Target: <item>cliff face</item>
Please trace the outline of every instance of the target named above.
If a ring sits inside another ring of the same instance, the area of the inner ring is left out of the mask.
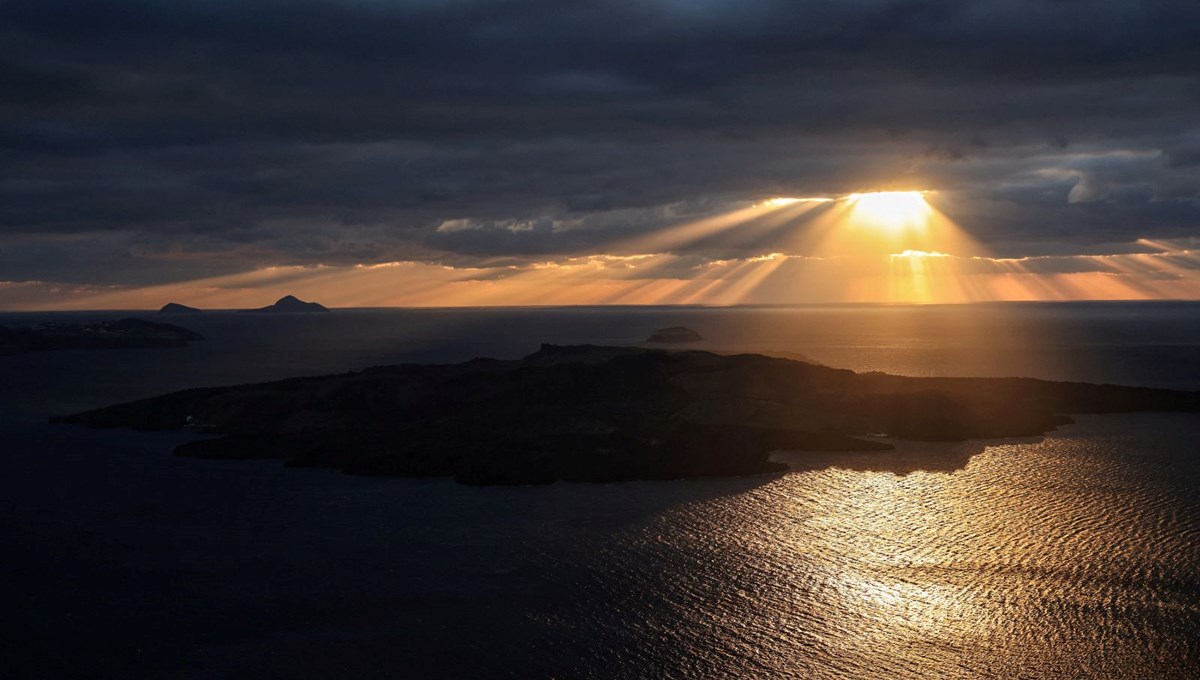
[[[673,352],[627,348],[547,346],[520,361],[476,360],[459,365],[408,365],[374,368],[355,373],[181,392],[56,419],[96,427],[168,429],[196,426],[225,436],[180,446],[178,454],[214,458],[285,458],[291,465],[332,467],[354,473],[452,477],[473,484],[537,483],[557,480],[596,481],[758,473],[781,469],[767,458],[772,450],[874,450],[891,446],[852,436],[881,431],[902,439],[945,440],[1039,434],[1071,420],[1064,413],[1148,410],[1200,410],[1200,393],[1014,379],[927,379],[867,374],[757,355],[722,356],[698,351]]]

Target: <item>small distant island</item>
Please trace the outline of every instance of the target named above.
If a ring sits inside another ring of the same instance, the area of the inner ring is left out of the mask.
[[[329,311],[326,307],[318,303],[314,302],[303,301],[292,295],[286,295],[273,304],[261,308],[241,310],[240,311],[251,313],[304,313],[325,312]]]
[[[203,312],[203,310],[174,302],[170,302],[159,309],[159,313],[170,314],[191,314]]]
[[[681,326],[676,326],[659,329],[652,333],[645,341],[648,343],[683,343],[704,341],[704,337],[693,329]]]
[[[371,368],[360,372],[227,387],[194,389],[56,418],[54,422],[148,430],[192,429],[222,435],[179,445],[177,455],[225,459],[280,458],[292,466],[329,467],[356,474],[422,477],[448,476],[467,484],[538,484],[557,480],[598,482],[780,472],[786,467],[768,459],[773,450],[878,451],[893,448],[890,443],[858,437],[886,433],[897,439],[940,441],[1037,435],[1073,421],[1065,414],[1137,411],[1200,411],[1200,393],[1016,378],[913,378],[845,370],[752,354],[720,355],[704,351],[546,345],[521,360],[478,359],[455,365],[405,365]]]
[[[200,334],[172,324],[151,322],[133,318],[87,324],[46,323],[38,326],[21,328],[0,328],[0,352],[6,353],[74,349],[149,348],[186,346],[189,342],[204,339]]]

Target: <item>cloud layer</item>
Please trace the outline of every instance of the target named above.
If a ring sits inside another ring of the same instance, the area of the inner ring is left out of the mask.
[[[1200,7],[1192,1],[964,0],[808,2],[773,0],[664,0],[592,1],[500,0],[96,1],[0,2],[0,37],[7,49],[0,67],[0,279],[86,286],[145,286],[232,275],[272,266],[349,266],[404,261],[468,268],[506,266],[608,253],[647,234],[773,196],[827,196],[890,188],[935,189],[938,207],[994,256],[1008,258],[1109,254],[1136,250],[1136,240],[1195,237],[1200,220]],[[769,254],[777,243],[694,243],[675,244],[673,255],[709,261]]]

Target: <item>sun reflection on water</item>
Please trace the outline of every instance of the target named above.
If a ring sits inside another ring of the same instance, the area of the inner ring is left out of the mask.
[[[990,441],[952,471],[924,472],[925,463],[962,451],[961,445],[910,444],[889,463],[901,472],[865,468],[859,454],[842,455],[848,467],[828,461],[782,477],[747,492],[680,508],[649,526],[664,559],[645,578],[686,593],[665,616],[677,622],[678,641],[695,660],[690,677],[710,677],[752,668],[759,677],[1183,677],[1178,670],[1200,659],[1200,647],[1186,645],[1179,631],[1200,629],[1194,590],[1200,583],[1200,547],[1188,538],[1200,525],[1196,512],[1181,518],[1172,493],[1105,448],[1113,435],[1101,431],[1110,421],[1098,420],[1044,440]],[[1158,429],[1179,428],[1180,441],[1193,426],[1161,417]],[[1139,450],[1126,438],[1120,451]]]

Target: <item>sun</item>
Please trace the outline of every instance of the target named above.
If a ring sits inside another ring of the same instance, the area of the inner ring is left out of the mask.
[[[925,225],[928,221],[932,211],[925,199],[923,191],[887,191],[885,192],[859,193],[851,194],[845,198],[850,204],[850,210],[853,221],[871,228],[890,231],[896,231]]]

